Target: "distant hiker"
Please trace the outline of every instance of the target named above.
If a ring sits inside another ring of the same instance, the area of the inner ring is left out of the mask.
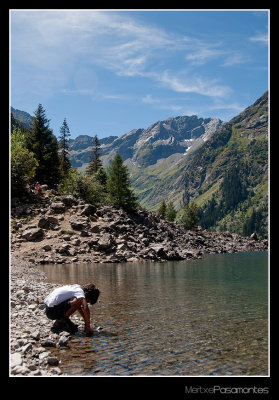
[[[100,292],[98,288],[96,288],[94,284],[87,284],[82,286],[77,284],[67,285],[55,289],[44,299],[46,316],[52,320],[56,320],[53,329],[58,330],[66,330],[72,333],[77,332],[78,328],[68,317],[76,311],[78,311],[84,320],[85,326],[85,331],[87,336],[91,336],[93,334],[93,330],[90,324],[90,313],[88,303],[93,305],[97,302]]]
[[[28,191],[32,193],[35,193],[35,183],[33,179],[30,179],[28,183]]]

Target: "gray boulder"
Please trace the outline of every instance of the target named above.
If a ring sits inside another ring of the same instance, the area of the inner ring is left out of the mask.
[[[73,229],[79,231],[81,231],[89,228],[90,226],[89,222],[85,220],[79,219],[74,219],[69,221],[72,228]]]
[[[42,228],[33,228],[25,230],[22,234],[22,238],[26,239],[28,241],[35,241],[42,240],[44,237],[44,232]]]
[[[94,215],[96,212],[96,207],[94,205],[90,204],[86,204],[81,212],[81,215],[90,216]]]
[[[98,244],[98,250],[104,251],[106,252],[112,249],[112,248],[115,244],[114,238],[109,234],[105,234],[99,239]]]
[[[52,202],[50,206],[50,210],[54,213],[64,213],[65,211],[65,206],[63,202]]]
[[[47,216],[49,217],[41,217],[38,222],[38,227],[45,229],[56,228],[57,228],[59,224],[58,219],[52,216]]]
[[[44,229],[49,229],[50,225],[50,224],[46,217],[41,217],[38,222],[38,227]]]
[[[75,205],[75,207],[78,203],[78,202],[75,198],[71,196],[66,196],[68,197],[64,197],[63,196],[62,201],[65,206],[65,207],[69,208]]]

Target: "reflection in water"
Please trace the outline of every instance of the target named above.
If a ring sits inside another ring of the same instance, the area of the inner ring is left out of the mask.
[[[124,264],[45,265],[41,267],[47,274],[50,281],[64,284],[93,282],[101,289],[100,301],[91,308],[94,326],[101,325],[105,329],[89,338],[77,335],[72,341],[71,351],[64,351],[60,356],[63,362],[62,371],[69,374],[132,375],[268,375],[268,287],[267,252],[208,256],[201,260],[183,262]]]

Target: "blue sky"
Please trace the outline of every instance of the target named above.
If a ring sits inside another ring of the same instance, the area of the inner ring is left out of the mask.
[[[33,115],[40,102],[45,109],[56,137],[65,117],[68,123],[72,138],[84,134],[101,138],[113,135],[118,136],[136,128],[146,128],[156,121],[183,115],[194,115],[217,118],[228,121],[256,100],[269,88],[269,15],[268,10],[89,10],[32,10],[16,9],[10,11],[10,95],[10,105]]]

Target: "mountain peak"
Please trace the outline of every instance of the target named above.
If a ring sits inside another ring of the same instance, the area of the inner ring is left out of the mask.
[[[106,166],[117,152],[121,155],[126,164],[133,164],[140,168],[156,164],[160,159],[165,159],[175,154],[179,158],[185,157],[191,151],[196,148],[208,139],[223,123],[220,119],[204,118],[199,118],[195,115],[190,116],[178,116],[174,118],[169,117],[165,120],[155,122],[145,129],[134,129],[108,142],[101,145],[103,164]],[[92,146],[89,136],[86,141],[83,136],[76,138],[71,147],[71,154],[73,166],[77,166],[83,169],[86,167]]]
[[[15,119],[16,120],[22,125],[26,128],[29,128],[33,121],[32,118],[32,116],[28,113],[24,111],[19,110],[12,107],[11,108],[11,113]]]

